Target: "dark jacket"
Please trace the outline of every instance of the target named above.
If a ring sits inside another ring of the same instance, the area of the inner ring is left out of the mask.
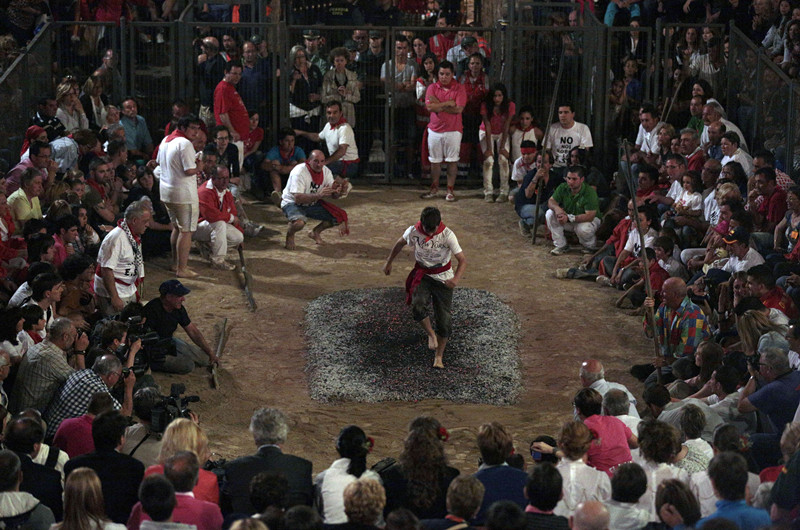
[[[63,507],[62,496],[63,492],[61,484],[61,475],[59,471],[34,462],[29,455],[22,453],[16,453],[21,461],[21,470],[23,474],[23,479],[18,490],[29,493],[35,497],[51,510],[56,520],[61,521],[63,514]]]
[[[431,505],[425,508],[416,506],[408,496],[408,481],[400,464],[389,467],[380,473],[385,488],[387,501],[383,515],[387,515],[396,508],[406,508],[413,512],[419,519],[436,519],[443,518],[447,515],[446,504],[446,493],[450,483],[459,474],[458,470],[449,466],[445,468],[438,485],[438,494]]]

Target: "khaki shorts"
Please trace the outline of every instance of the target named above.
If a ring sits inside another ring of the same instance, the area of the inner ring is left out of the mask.
[[[199,208],[197,204],[185,204],[165,203],[169,214],[170,221],[178,228],[180,232],[196,232],[199,213]]]

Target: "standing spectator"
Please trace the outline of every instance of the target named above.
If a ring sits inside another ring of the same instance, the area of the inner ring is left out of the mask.
[[[292,70],[290,75],[289,88],[290,110],[291,125],[293,129],[314,132],[319,130],[321,93],[322,89],[323,75],[317,66],[308,61],[307,52],[304,47],[298,45],[291,48],[288,65]],[[313,149],[313,143],[303,140],[299,145],[306,153]]]
[[[65,474],[68,480],[71,473],[79,468],[86,467],[94,470],[100,479],[106,513],[113,522],[124,524],[137,500],[137,492],[143,477],[144,469],[142,463],[129,456],[118,452],[124,442],[124,434],[128,419],[116,411],[109,411],[96,416],[92,426],[92,435],[96,451],[69,460],[65,466]]]
[[[207,36],[201,42],[201,47],[202,53],[197,58],[197,70],[199,78],[199,99],[200,103],[199,116],[209,128],[214,125],[215,121],[214,98],[214,93],[217,86],[224,76],[224,70],[226,63],[225,59],[220,55],[219,41],[214,36]]]
[[[318,29],[307,29],[303,31],[304,44],[308,56],[307,58],[309,63],[316,65],[320,71],[324,74],[330,69],[331,65],[329,61],[325,59],[324,55],[321,49],[321,45],[324,42]]]
[[[143,199],[130,204],[125,211],[124,220],[106,236],[98,251],[97,268],[94,279],[94,288],[99,309],[105,316],[119,313],[128,302],[138,301],[139,295],[138,288],[145,276],[140,238],[147,228],[152,217],[152,212],[149,200]]]
[[[159,149],[158,162],[162,172],[160,180],[160,195],[168,210],[173,227],[171,241],[176,277],[193,278],[199,275],[188,268],[188,256],[191,245],[192,235],[197,228],[199,206],[195,174],[198,172],[195,162],[195,152],[192,141],[200,129],[200,120],[192,115],[182,117],[179,121],[177,129],[163,140]],[[215,109],[220,111],[223,107],[223,103],[217,99]],[[242,69],[234,66],[234,70]]]
[[[585,124],[575,121],[575,112],[572,104],[563,103],[557,109],[559,122],[551,125],[545,138],[544,145],[552,150],[555,158],[554,167],[564,172],[569,161],[570,150],[577,146],[588,150],[594,146],[591,132]]]
[[[407,38],[401,34],[396,34],[393,58],[382,65],[380,76],[389,97],[394,119],[394,145],[404,151],[404,160],[405,166],[403,176],[410,175],[413,155],[413,140],[415,133],[415,115],[411,111],[415,104],[415,90],[417,74],[417,66],[415,62],[409,59],[409,50],[410,46]]]
[[[347,68],[350,58],[350,52],[342,46],[331,50],[331,57],[334,67],[324,73],[322,85],[321,100],[324,105],[334,100],[341,103],[344,117],[351,127],[356,128],[355,104],[361,100],[358,77],[356,72]]]
[[[260,472],[269,471],[280,471],[285,474],[289,482],[287,501],[288,506],[306,505],[310,506],[312,502],[313,490],[311,475],[312,466],[310,461],[282,452],[281,447],[286,441],[289,430],[286,416],[280,410],[263,408],[254,412],[249,425],[259,451],[254,455],[242,457],[226,463],[225,476],[221,490],[221,505],[224,513],[238,512],[243,513],[254,513],[250,498],[249,486],[252,478]]]
[[[493,172],[495,155],[497,156],[499,168],[499,193],[496,202],[506,202],[509,190],[509,155],[510,143],[509,130],[512,118],[516,115],[516,106],[508,97],[507,88],[501,83],[496,83],[491,89],[481,107],[482,123],[480,127],[479,140],[484,159],[483,166],[483,174],[484,196],[485,202],[494,202]]]
[[[122,101],[122,114],[120,121],[125,130],[125,137],[130,158],[139,162],[150,160],[153,149],[153,142],[147,125],[144,118],[138,114],[138,103],[133,97],[128,97]]]
[[[272,65],[270,59],[259,57],[256,45],[250,41],[246,41],[243,46],[242,59],[242,74],[237,89],[248,112],[257,112],[261,115],[266,117],[266,111],[273,104],[271,100],[272,88]]]
[[[236,89],[242,75],[242,66],[233,62],[227,62],[224,68],[224,77],[214,90],[214,115],[217,125],[224,125],[228,128],[233,142],[239,150],[239,167],[243,162],[244,147],[243,138],[248,136],[250,128],[249,115],[242,99]]]
[[[442,170],[442,163],[446,164],[447,188],[446,201],[455,201],[454,188],[457,173],[463,127],[461,114],[467,102],[466,92],[463,85],[454,80],[454,65],[446,60],[438,64],[437,82],[428,87],[426,93],[426,107],[431,113],[428,128],[428,148],[432,182],[430,190],[422,198],[434,198],[438,195],[439,181]]]
[[[125,530],[125,525],[113,523],[106,517],[103,495],[100,480],[95,472],[88,468],[79,468],[74,471],[66,482],[66,486],[64,494],[64,520],[60,523],[53,526],[51,530],[66,530],[83,528],[101,530]]]

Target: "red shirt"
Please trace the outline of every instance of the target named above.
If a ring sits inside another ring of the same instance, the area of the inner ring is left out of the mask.
[[[758,208],[758,213],[765,217],[765,223],[767,222],[775,224],[779,223],[784,217],[787,210],[786,193],[778,188],[777,187],[773,194],[764,200]]]
[[[80,455],[86,454],[95,451],[92,435],[92,425],[94,417],[87,414],[78,417],[65,419],[59,426],[54,436],[53,445],[66,452],[70,459]]]
[[[219,488],[216,474],[208,470],[200,469],[197,483],[192,491],[196,499],[206,501],[219,505]],[[164,466],[159,464],[148,467],[145,471],[144,477],[154,474],[164,474]]]
[[[443,34],[438,34],[429,38],[428,45],[428,51],[437,57],[438,61],[442,61],[446,59],[447,51],[454,46],[455,37],[453,36],[448,37]]]
[[[796,319],[800,313],[798,309],[789,295],[784,290],[777,286],[775,287],[760,298],[765,307],[777,309],[783,312],[789,319]]]
[[[491,135],[498,135],[503,133],[503,129],[505,122],[509,115],[513,117],[516,113],[516,108],[514,102],[509,102],[508,111],[506,114],[500,114],[500,110],[498,107],[494,107],[492,114],[489,118],[491,129]],[[487,116],[487,111],[486,104],[482,103],[480,112],[482,117]],[[485,131],[485,123],[481,122],[480,129]]]
[[[432,84],[427,88],[426,95],[426,105],[432,95],[436,97],[440,103],[450,100],[454,100],[457,106],[464,108],[468,99],[463,85],[453,79],[447,87],[442,86],[438,81]],[[428,127],[429,130],[439,133],[450,132],[462,132],[463,128],[461,114],[455,114],[447,112],[431,112]]]
[[[607,473],[609,477],[613,476],[612,468],[632,460],[628,441],[632,435],[632,431],[618,418],[611,416],[604,416],[595,414],[585,419],[584,424],[592,431],[593,439],[588,451],[588,465]]]
[[[227,114],[231,124],[240,137],[245,138],[249,133],[249,118],[247,110],[240,96],[233,85],[223,80],[221,80],[215,89],[214,94],[214,113],[217,126],[223,124],[220,118],[220,114]]]
[[[462,76],[461,83],[463,85],[467,95],[467,103],[464,109],[464,113],[474,115],[479,115],[481,110],[481,106],[485,99],[488,92],[488,84],[484,73],[483,72],[473,81],[469,72],[465,72]]]
[[[242,140],[244,145],[244,151],[245,153],[253,148],[253,146],[262,141],[264,137],[264,133],[263,128],[257,127],[254,129],[250,130],[246,136],[242,136]]]
[[[700,149],[695,153],[687,157],[687,166],[688,170],[692,170],[702,172],[703,166],[706,160],[704,152]]]
[[[651,260],[649,264],[649,276],[651,288],[657,303],[659,303],[660,293],[664,282],[670,277],[668,272],[658,263],[658,260]]]

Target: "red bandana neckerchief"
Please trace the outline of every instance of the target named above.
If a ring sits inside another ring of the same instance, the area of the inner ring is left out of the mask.
[[[322,185],[323,181],[323,171],[315,172],[306,161],[306,166],[312,178],[313,183],[318,186]]]
[[[180,137],[188,139],[184,133],[178,129],[176,128],[168,135],[166,139],[166,143],[168,143],[176,138]]]
[[[413,294],[425,275],[439,274],[451,269],[451,261],[439,267],[433,267],[427,268],[416,262],[414,267],[410,272],[406,280],[406,304],[411,304]],[[422,226],[421,220],[415,224],[415,229],[421,234],[425,236],[424,242],[426,243],[445,229],[445,225],[441,221],[433,234],[428,234]]]
[[[292,157],[294,153],[294,149],[286,151],[283,151],[283,150],[279,148],[279,156],[283,165],[287,165],[291,160],[291,156]]]

